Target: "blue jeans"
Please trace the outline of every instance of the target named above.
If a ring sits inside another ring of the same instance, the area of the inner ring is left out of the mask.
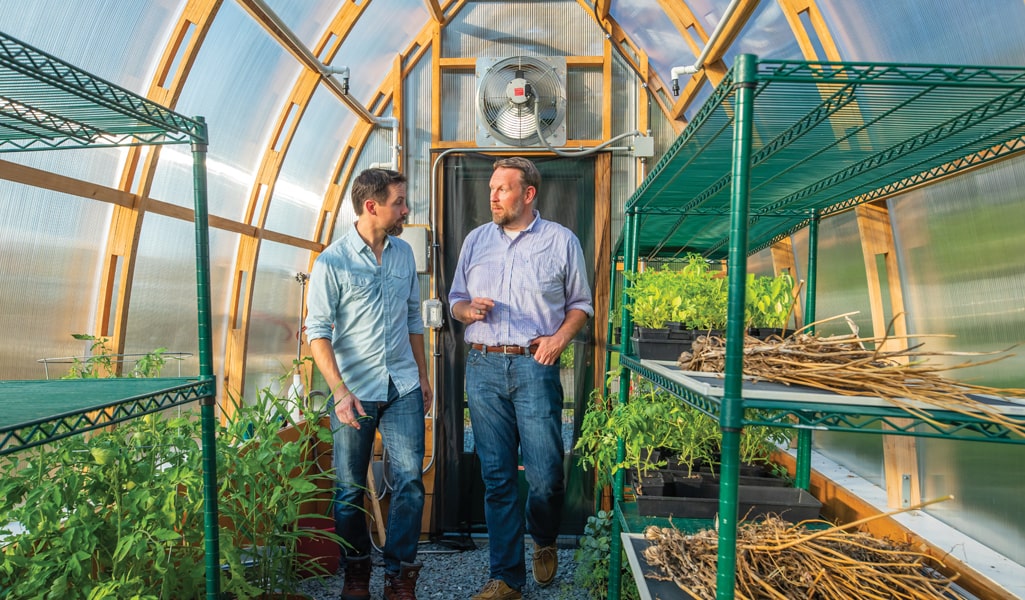
[[[546,366],[537,362],[529,355],[486,354],[477,350],[470,350],[467,360],[465,382],[475,442],[485,488],[485,515],[489,534],[490,578],[502,580],[515,589],[521,589],[525,583],[524,532],[524,510],[519,506],[518,489],[519,453],[521,453],[528,490],[525,512],[526,529],[537,545],[548,546],[556,543],[565,495],[561,422],[563,395],[558,365]]]
[[[383,554],[386,572],[398,575],[400,562],[415,563],[425,496],[422,474],[425,445],[423,397],[420,388],[400,397],[393,383],[389,382],[388,402],[363,402],[362,406],[368,417],[360,420],[360,430],[341,425],[332,408],[330,417],[333,434],[333,463],[337,480],[334,507],[336,533],[353,547],[343,547],[343,555],[354,557],[370,555],[371,541],[363,508],[368,469],[372,454],[376,431],[380,430],[389,469],[388,483],[391,495]],[[380,490],[385,482],[376,481]]]

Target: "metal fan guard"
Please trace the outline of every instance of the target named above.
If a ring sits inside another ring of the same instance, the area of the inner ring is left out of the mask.
[[[507,88],[516,76],[516,70],[524,70],[524,79],[528,80],[536,93],[541,131],[550,146],[562,146],[566,143],[565,98],[566,65],[564,57],[536,57],[519,56],[500,58],[479,58],[476,66],[477,84],[476,103],[477,125],[477,144],[482,147],[499,146],[545,146],[536,134],[534,110],[532,103],[516,104],[510,100]]]

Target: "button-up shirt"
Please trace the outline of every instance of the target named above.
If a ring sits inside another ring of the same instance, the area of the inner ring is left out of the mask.
[[[389,376],[401,396],[419,387],[419,372],[412,352],[409,334],[423,334],[424,326],[419,308],[420,292],[412,249],[405,241],[389,235],[379,265],[373,252],[354,228],[326,248],[316,261],[310,275],[305,324],[307,340],[326,338],[330,340],[342,379],[350,391],[362,402],[382,402],[387,400]]]
[[[512,241],[502,227],[492,222],[477,227],[468,234],[463,243],[449,295],[450,310],[460,301],[470,301],[475,297],[489,297],[496,303],[486,319],[469,324],[465,331],[465,342],[473,344],[528,346],[533,339],[554,334],[562,324],[568,311],[578,309],[593,317],[592,295],[586,278],[584,258],[580,242],[570,230],[559,224],[542,219],[535,210],[535,220]]]

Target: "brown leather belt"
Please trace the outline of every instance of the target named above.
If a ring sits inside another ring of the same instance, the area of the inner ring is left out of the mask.
[[[496,353],[520,355],[533,354],[537,351],[537,344],[526,347],[512,345],[502,345],[490,346],[476,343],[471,345],[472,348],[486,353]]]

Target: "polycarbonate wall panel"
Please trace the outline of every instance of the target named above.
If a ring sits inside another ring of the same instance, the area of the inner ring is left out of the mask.
[[[86,355],[90,344],[73,340],[72,333],[92,333],[95,316],[99,259],[105,244],[111,211],[109,205],[36,188],[0,181],[0,307],[0,329],[5,333],[6,341],[0,348],[0,379],[41,379],[45,377],[44,367],[36,359]],[[66,372],[69,364],[55,366],[57,378]]]
[[[442,141],[475,140],[476,132],[476,120],[475,105],[476,83],[474,71],[443,70],[441,74],[441,103],[442,119],[440,137]]]
[[[646,52],[650,65],[651,71],[657,73],[662,81],[669,85],[671,80],[671,71],[673,67],[693,64],[697,56],[681,35],[679,31],[666,15],[660,3],[649,0],[617,0],[610,5],[610,16],[615,19],[635,44]],[[693,41],[698,48],[703,48],[703,41],[693,34]],[[710,34],[714,27],[714,23],[709,29],[706,25],[706,33]],[[681,80],[681,87],[686,83]]]
[[[304,0],[300,2],[293,0],[264,0],[264,2],[290,30],[312,50],[322,35],[327,24],[344,5],[336,0]]]
[[[927,350],[941,352],[1000,352],[1025,341],[1025,270],[1021,269],[1025,246],[1021,233],[1025,226],[1025,160],[1013,159],[951,178],[891,200],[890,209],[905,292],[909,331],[914,334],[950,334],[954,338],[920,337]],[[927,508],[931,514],[972,535],[1018,562],[1025,562],[1025,509],[1020,501],[1025,494],[1025,480],[1016,475],[1025,461],[1025,446],[919,440],[918,449],[923,497],[933,498],[952,493],[956,499]],[[1025,356],[1013,349],[1003,361],[945,372],[945,378],[1001,387],[1025,388]],[[988,357],[929,357],[930,363],[953,365]]]
[[[180,2],[176,0],[155,0],[151,2],[135,2],[88,0],[41,0],[29,2],[2,0],[0,4],[0,30],[30,45],[133,92],[143,94],[148,90],[155,62],[163,49],[154,45],[154,40],[164,40],[177,15]],[[116,183],[124,151],[98,148],[71,156],[62,151],[39,151],[3,154],[1,159],[110,187]]]
[[[865,268],[861,248],[859,231],[854,212],[849,211],[820,221],[819,230],[816,306],[816,321],[854,312],[850,318],[864,334],[872,335],[872,323]],[[794,236],[794,245],[800,279],[807,279],[808,244],[807,229]],[[834,318],[815,327],[819,335],[848,334],[852,331],[842,318]]]
[[[567,69],[566,90],[567,105],[566,120],[567,140],[593,140],[602,138],[602,108],[604,104],[603,90],[603,73],[600,67],[571,67]],[[622,94],[616,94],[614,86],[614,96],[622,96]],[[614,127],[614,133],[620,133]],[[613,98],[614,107],[617,99]],[[612,114],[617,114],[615,108]]]
[[[297,61],[275,41],[236,2],[223,2],[194,64],[176,109],[184,115],[205,117],[209,129],[208,168],[210,214],[234,220],[242,220],[257,168],[283,103],[300,70]],[[161,159],[155,176],[154,194],[167,193],[166,201],[191,207],[191,201],[184,202],[185,193],[177,191],[191,185],[191,179],[182,180],[181,166]]]
[[[1025,505],[1021,502],[1025,494],[1025,478],[1021,478],[1022,466],[1025,462],[1025,446],[922,438],[918,440],[918,456],[922,499],[940,498],[949,494],[955,498],[927,507],[928,513],[962,531],[1020,564],[1025,564]]]
[[[736,41],[724,54],[724,63],[731,68],[739,54],[753,54],[761,58],[783,60],[794,59],[801,60],[805,59],[798,45],[797,40],[778,2],[761,2],[742,30]],[[693,4],[704,4],[695,0],[687,0]],[[721,15],[723,11],[715,13]]]
[[[403,99],[403,122],[404,128],[401,167],[409,182],[407,193],[407,201],[410,207],[410,214],[406,222],[413,224],[429,224],[434,231],[433,215],[433,191],[430,186],[432,179],[431,131],[433,87],[431,83],[431,66],[433,50],[428,50],[412,68],[404,82]]]
[[[1025,39],[1020,33],[1025,20],[1025,4],[1019,0],[989,0],[983,4],[954,0],[891,0],[884,2],[852,2],[848,0],[817,0],[818,5],[839,49],[841,59],[850,61],[914,62],[983,65],[1021,65],[1025,59]]]
[[[861,249],[859,232],[854,212],[850,211],[820,221],[819,232],[816,302],[816,321],[852,312],[858,312],[849,317],[865,335],[871,335],[872,325],[866,275]],[[821,453],[842,464],[857,474],[879,486],[884,486],[882,443],[880,435],[815,431],[813,437],[814,447]],[[792,237],[796,256],[797,279],[807,282],[808,252],[808,232],[806,228]],[[816,326],[816,334],[823,336],[852,333],[844,319],[834,319]]]
[[[336,66],[348,66],[350,70],[350,93],[366,107],[372,109],[368,103],[395,65],[395,60],[399,53],[408,47],[414,38],[429,20],[425,4],[422,0],[389,0],[385,2],[372,2],[361,15],[357,24],[346,38],[331,65]]]
[[[126,89],[144,95],[149,86],[155,64],[163,48],[154,44],[154,40],[163,43],[178,16],[183,0],[148,0],[144,2],[127,2],[123,0],[0,0],[0,30],[103,79],[113,82]]]
[[[199,371],[198,360],[198,308],[196,296],[195,234],[194,223],[147,213],[141,232],[125,336],[126,353],[146,353],[163,346],[172,352],[188,352],[194,355],[181,363],[182,375],[197,375]],[[227,299],[230,292],[235,250],[238,242],[238,234],[211,229],[209,237],[212,341],[215,374],[221,374],[227,327]],[[177,375],[178,365],[166,367],[163,375]]]
[[[1025,338],[1025,269],[1021,266],[1025,252],[1025,192],[1025,160],[1015,159],[958,176],[901,196],[889,204],[905,291],[904,298],[909,317],[908,328],[911,333],[952,335],[954,338],[930,337],[921,339],[927,350],[939,351],[997,352],[1022,343]],[[1025,355],[1016,351],[1000,362],[948,372],[945,376],[995,386],[1025,388]],[[963,356],[930,358],[931,363],[953,365],[969,360]]]
[[[447,57],[501,57],[522,55],[535,56],[603,56],[604,35],[595,24],[593,15],[589,14],[574,0],[526,0],[495,2],[468,2],[442,30],[443,55]]]
[[[279,382],[283,376],[288,375],[298,355],[298,334],[301,327],[299,322],[302,303],[303,286],[296,280],[296,273],[308,271],[309,251],[266,241],[262,241],[260,251],[260,258],[253,288],[252,311],[250,318],[244,393],[246,399],[255,399],[259,389],[269,387],[280,392]]]
[[[194,229],[194,223],[147,213],[144,218],[135,266],[125,339],[126,353],[146,353],[164,347],[170,352],[188,352],[194,355],[182,362],[182,374],[187,375],[198,375],[198,341]]]
[[[267,229],[306,239],[312,239],[321,207],[340,155],[358,118],[332,93],[320,86],[314,94],[284,158],[269,207],[265,225]]]

